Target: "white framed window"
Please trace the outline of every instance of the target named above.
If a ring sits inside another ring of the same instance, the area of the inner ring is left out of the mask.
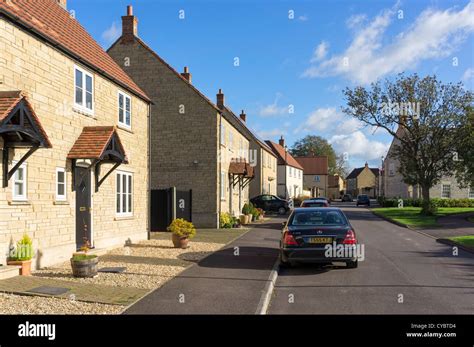
[[[226,174],[223,170],[221,173],[220,186],[220,196],[221,200],[225,200],[226,194],[225,195],[226,179]]]
[[[469,199],[474,199],[474,187],[469,187],[468,196]]]
[[[56,201],[65,201],[66,199],[66,170],[63,168],[58,167],[57,169],[56,167]]]
[[[128,172],[117,172],[116,177],[116,214],[119,216],[131,216],[133,212],[133,174]]]
[[[75,66],[74,71],[74,84],[75,88],[74,99],[74,104],[76,108],[89,114],[93,114],[94,110],[94,82],[92,74],[77,66]]]
[[[23,163],[16,171],[13,177],[13,187],[12,185],[13,192],[12,196],[13,200],[18,201],[27,201],[27,168],[26,163]],[[16,162],[13,162],[13,166],[17,164]]]
[[[124,93],[119,91],[118,94],[118,107],[119,111],[118,120],[118,124],[129,129],[131,128],[131,119],[132,115],[131,110],[131,97],[128,95]]]
[[[451,196],[451,185],[449,184],[442,184],[441,187],[441,198],[450,198]]]
[[[221,145],[225,145],[226,129],[225,124],[222,123],[220,129],[220,143]]]

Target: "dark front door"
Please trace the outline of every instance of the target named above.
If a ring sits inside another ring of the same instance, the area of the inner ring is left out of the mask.
[[[90,168],[75,167],[75,174],[76,208],[76,245],[78,250],[88,242],[91,248],[91,181]]]

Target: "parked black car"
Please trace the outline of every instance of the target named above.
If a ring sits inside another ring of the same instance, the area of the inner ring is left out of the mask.
[[[342,198],[342,202],[352,202],[353,200],[352,195],[350,194],[344,194]]]
[[[370,206],[370,199],[368,195],[362,194],[360,195],[358,195],[356,204],[357,206],[361,205],[365,205]]]
[[[289,210],[289,202],[274,195],[265,194],[261,195],[255,197],[249,200],[255,207],[263,209],[266,212],[276,212],[280,214],[286,214]]]
[[[348,268],[355,268],[359,265],[356,251],[357,245],[357,241],[354,229],[340,208],[328,208],[295,208],[288,219],[284,224],[280,244],[280,258],[282,265],[292,265],[298,262],[306,262],[328,264],[335,262],[345,262]],[[337,252],[337,248],[342,248],[344,252]]]
[[[310,200],[317,201],[325,201],[329,204],[331,204],[331,200],[329,198],[323,197],[312,197],[314,198],[310,198]]]
[[[300,207],[330,207],[329,202],[325,200],[320,199],[314,200],[316,199],[307,199],[309,200],[305,200],[301,203]]]

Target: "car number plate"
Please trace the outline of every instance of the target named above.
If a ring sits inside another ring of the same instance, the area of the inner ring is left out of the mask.
[[[309,238],[308,241],[309,243],[318,244],[323,244],[332,243],[332,238],[330,237],[311,237],[313,238]]]

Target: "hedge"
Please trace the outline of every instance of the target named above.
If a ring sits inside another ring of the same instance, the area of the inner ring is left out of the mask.
[[[436,207],[474,207],[474,199],[467,199],[469,198],[461,199],[449,199],[433,198],[429,201]],[[386,198],[379,197],[378,202],[383,207],[398,207],[399,202],[399,198],[386,199]],[[402,199],[404,207],[421,207],[423,199]]]

